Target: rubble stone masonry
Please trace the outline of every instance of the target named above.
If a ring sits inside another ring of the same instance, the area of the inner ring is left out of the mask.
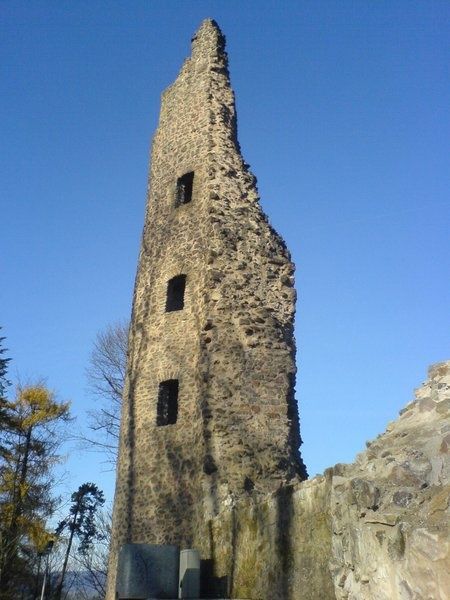
[[[193,40],[192,55],[184,64],[176,81],[163,94],[159,127],[154,137],[146,218],[136,282],[131,326],[106,600],[114,600],[118,548],[125,542],[171,544],[196,548],[207,561],[222,597],[262,600],[449,600],[450,394],[450,361],[431,366],[427,382],[417,390],[415,400],[349,465],[338,464],[308,482],[299,453],[300,437],[294,390],[295,373],[293,265],[285,245],[260,210],[254,177],[242,159],[236,135],[236,117],[222,33],[213,21],[205,21]]]
[[[230,597],[257,600],[450,600],[450,360],[430,366],[428,380],[415,392],[415,398],[401,411],[398,419],[388,424],[385,432],[367,444],[352,464],[338,464],[326,470],[324,475],[282,489],[265,497],[262,501],[243,497],[231,508],[226,507],[212,522],[211,529],[215,543],[214,560],[217,574],[227,575]]]
[[[205,20],[192,41],[192,55],[185,62],[176,81],[163,93],[159,125],[153,141],[147,209],[135,289],[129,344],[127,377],[124,395],[107,599],[114,598],[115,576],[118,547],[125,542],[171,544],[199,548],[204,559],[212,556],[211,520],[242,497],[258,498],[281,489],[287,483],[307,477],[299,453],[300,439],[295,390],[295,348],[293,329],[295,304],[294,267],[285,243],[270,225],[259,205],[256,181],[241,156],[237,136],[234,97],[230,86],[224,38],[215,21]]]

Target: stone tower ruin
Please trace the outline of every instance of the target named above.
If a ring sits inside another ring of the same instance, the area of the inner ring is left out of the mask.
[[[271,226],[260,207],[255,179],[242,157],[238,145],[234,96],[230,85],[224,37],[214,20],[205,20],[192,41],[192,56],[186,60],[176,80],[162,95],[160,121],[153,141],[146,215],[135,288],[130,334],[126,385],[124,395],[107,599],[113,596],[118,547],[124,543],[176,544],[200,549],[203,558],[210,558],[212,540],[207,521],[244,496],[257,498],[282,488],[288,482],[305,478],[305,470],[299,454],[300,437],[295,391],[295,346],[293,332],[295,303],[294,268],[284,242]]]

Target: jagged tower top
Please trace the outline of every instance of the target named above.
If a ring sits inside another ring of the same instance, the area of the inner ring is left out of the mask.
[[[226,59],[225,47],[226,39],[216,21],[209,18],[203,21],[192,39],[192,58],[196,58],[199,56],[214,58],[218,58],[222,56]]]
[[[200,149],[203,143],[211,144],[213,130],[215,138],[221,132],[239,153],[239,145],[237,139],[237,125],[234,94],[230,82],[227,53],[225,49],[226,40],[217,23],[212,19],[204,19],[192,40],[191,56],[186,58],[177,77],[163,92],[158,129],[155,134],[154,141],[162,135],[164,139],[160,142],[166,145],[166,136],[173,137],[169,130],[179,139],[192,135],[195,129],[195,147],[200,154],[205,151]],[[224,143],[216,144],[216,151],[224,147]],[[193,171],[195,165],[191,164]]]
[[[179,78],[187,74],[198,74],[203,72],[208,69],[212,69],[221,73],[229,77],[228,66],[228,57],[225,49],[226,39],[216,21],[209,18],[203,21],[192,39],[191,52],[191,56],[185,60],[179,74]]]

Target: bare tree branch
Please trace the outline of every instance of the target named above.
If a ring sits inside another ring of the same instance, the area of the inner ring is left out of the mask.
[[[88,427],[92,434],[80,434],[78,438],[85,448],[104,453],[107,461],[113,469],[116,464],[123,390],[126,368],[129,322],[119,322],[108,326],[105,330],[98,332],[93,348],[86,373],[88,385],[88,390],[98,405],[88,412]]]

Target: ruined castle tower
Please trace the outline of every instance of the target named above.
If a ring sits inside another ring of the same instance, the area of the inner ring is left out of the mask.
[[[284,242],[269,224],[259,205],[255,179],[241,156],[237,136],[234,96],[230,86],[224,37],[214,20],[205,20],[192,41],[192,56],[186,60],[176,81],[163,93],[159,125],[153,141],[147,209],[136,281],[129,344],[128,367],[123,406],[108,593],[107,598],[113,598],[115,566],[118,547],[125,542],[172,543],[200,549],[205,559],[211,554],[208,519],[243,495],[259,495],[274,491],[293,479],[306,477],[298,450],[300,443],[298,418],[294,392],[296,366],[293,332],[295,296],[292,261]]]

